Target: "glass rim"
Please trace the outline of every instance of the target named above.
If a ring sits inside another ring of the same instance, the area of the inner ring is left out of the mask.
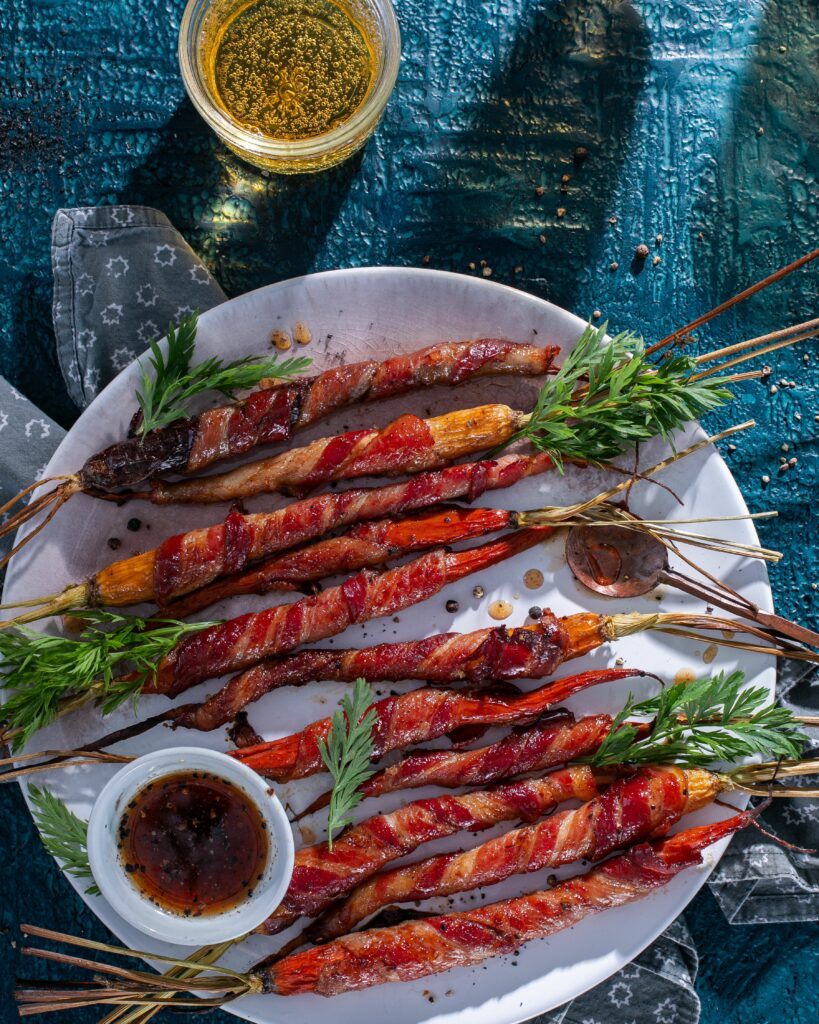
[[[393,91],[399,68],[401,55],[401,36],[396,14],[391,0],[365,0],[379,19],[384,30],[384,44],[381,65],[374,84],[366,98],[349,118],[329,131],[304,139],[278,140],[249,131],[225,115],[214,102],[200,75],[199,64],[199,22],[206,9],[213,5],[216,0],[188,0],[181,19],[178,44],[178,57],[184,86],[187,94],[201,116],[226,143],[254,155],[279,159],[317,157],[355,142],[363,131],[367,131],[380,117]]]

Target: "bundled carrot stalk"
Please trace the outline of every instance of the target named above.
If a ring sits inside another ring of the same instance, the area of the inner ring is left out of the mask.
[[[350,625],[393,614],[439,593],[446,585],[498,563],[539,543],[550,528],[541,526],[460,553],[438,549],[381,574],[366,569],[336,586],[288,605],[280,605],[219,623],[184,624],[172,621],[159,628],[143,632],[144,620],[130,619],[114,630],[87,629],[79,640],[12,632],[0,634],[0,648],[4,655],[5,688],[10,693],[3,710],[10,728],[5,737],[18,743],[61,714],[96,698],[106,712],[143,692],[177,695],[199,682],[248,667],[261,660],[340,633]],[[115,668],[130,661],[138,666],[135,671],[117,677]]]
[[[33,611],[17,617],[15,624],[70,610],[99,607],[118,607],[152,601],[163,606],[224,576],[236,574],[270,555],[293,548],[352,524],[410,512],[453,500],[473,501],[487,491],[511,486],[523,479],[550,470],[554,464],[547,454],[534,456],[508,455],[495,460],[459,465],[382,488],[357,489],[325,494],[294,503],[275,512],[244,515],[234,509],[223,523],[171,536],[158,548],[111,564],[84,582],[70,585],[62,593],[12,607],[35,606]]]
[[[554,464],[548,453],[532,457],[507,455],[498,460],[463,465],[421,475],[408,482],[370,490],[354,490],[307,499],[273,513],[244,515],[234,509],[222,524],[173,536],[155,550],[113,563],[83,583],[70,585],[62,593],[5,607],[34,609],[7,621],[5,626],[18,625],[60,612],[98,606],[116,607],[152,600],[168,611],[184,616],[231,595],[285,589],[354,568],[375,565],[439,543],[448,543],[504,528],[519,529],[531,526],[562,526],[595,508],[627,521],[635,529],[640,522],[608,502],[632,483],[625,480],[592,498],[572,506],[523,512],[488,509],[448,509],[409,519],[382,519],[459,498],[473,501],[486,490],[503,488],[552,468]],[[711,444],[755,425],[749,420],[679,451],[641,473],[645,479]],[[291,553],[261,562],[269,556],[356,522],[362,524],[344,536],[323,540]],[[757,552],[765,558],[776,553]]]
[[[523,780],[485,791],[479,791],[460,796],[444,795],[410,803],[390,813],[377,815],[346,830],[329,849],[327,841],[297,850],[291,882],[281,904],[258,930],[270,934],[282,931],[302,915],[316,916],[389,863],[432,841],[463,831],[479,832],[501,822],[518,819],[532,821],[559,804],[571,799],[590,800],[599,791],[591,768],[578,766],[535,779]]]
[[[472,890],[494,884],[512,875],[553,868],[581,860],[599,860],[634,843],[662,835],[683,816],[708,804],[731,783],[715,774],[699,768],[685,769],[668,766],[645,768],[628,777],[614,781],[603,793],[596,792],[596,779],[605,774],[588,768],[576,770],[581,779],[587,774],[588,802],[578,809],[555,814],[540,822],[520,827],[463,852],[439,855],[377,874],[360,884],[341,904],[328,910],[306,933],[311,942],[324,942],[351,932],[357,924],[387,905],[400,904]],[[311,908],[303,912],[315,916]]]
[[[224,967],[211,974],[209,960],[186,960],[187,975],[176,973],[165,989],[157,976],[28,946],[22,952],[92,969],[99,977],[70,991],[65,985],[17,989],[16,998],[24,1015],[73,1006],[88,1006],[103,1002],[157,1007],[192,1006],[211,1008],[248,994],[332,996],[389,982],[416,980],[455,968],[478,964],[491,957],[512,953],[524,943],[556,933],[607,909],[627,905],[664,886],[684,870],[701,864],[704,849],[751,823],[755,814],[748,811],[716,823],[689,829],[672,836],[640,844],[578,876],[562,881],[552,888],[466,910],[359,932],[281,958],[264,961],[245,974]],[[24,924],[24,934],[117,955],[134,956],[133,952]]]
[[[197,416],[175,419],[167,425],[117,443],[90,457],[77,474],[56,478],[61,481],[54,490],[34,500],[26,509],[10,517],[0,528],[0,536],[6,535],[46,508],[51,507],[49,518],[76,493],[86,493],[100,498],[163,472],[195,473],[215,463],[243,454],[258,446],[288,440],[293,432],[315,423],[332,412],[352,404],[390,398],[418,388],[440,385],[456,386],[472,378],[493,375],[538,376],[548,372],[559,349],[518,344],[500,339],[480,339],[473,341],[444,343],[379,362],[372,360],[334,368],[320,374],[284,385],[275,380],[239,401],[205,411]],[[21,492],[0,510],[6,512],[38,485],[50,482],[42,480]],[[185,323],[175,337],[191,332],[191,326]],[[191,352],[196,328],[194,319],[190,341]],[[169,334],[169,344],[178,342]]]

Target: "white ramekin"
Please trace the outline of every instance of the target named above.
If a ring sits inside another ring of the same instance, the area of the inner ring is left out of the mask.
[[[267,781],[252,770],[228,755],[198,747],[177,747],[148,754],[123,767],[104,787],[95,801],[89,820],[87,845],[91,871],[103,896],[122,917],[139,930],[168,942],[186,945],[200,945],[234,939],[256,928],[275,910],[286,892],[293,871],[294,847],[291,828],[283,807]],[[125,869],[117,849],[118,826],[129,802],[148,783],[161,777],[184,771],[207,771],[236,785],[257,807],[267,827],[270,849],[267,866],[253,892],[237,906],[219,913],[196,917],[179,915],[157,906],[134,884]]]

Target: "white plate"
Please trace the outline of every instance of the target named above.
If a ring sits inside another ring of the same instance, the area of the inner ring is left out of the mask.
[[[480,279],[424,270],[379,268],[324,273],[272,285],[226,303],[201,317],[197,357],[216,354],[229,358],[266,350],[271,330],[305,320],[315,337],[308,351],[319,368],[368,356],[381,357],[447,339],[494,335],[571,347],[585,325],[577,317],[524,293]],[[679,914],[707,878],[708,868],[684,872],[665,888],[633,906],[606,912],[550,939],[530,943],[516,956],[402,985],[394,984],[335,998],[331,1011],[338,1024],[390,1018],[391,1024],[428,1022],[512,1024],[556,1007],[606,978],[637,955]],[[669,591],[622,606],[580,590],[563,562],[563,538],[460,583],[393,620],[353,628],[333,642],[345,646],[417,637],[448,629],[466,631],[490,624],[489,601],[504,596],[516,609],[508,624],[521,624],[534,603],[564,614],[583,609],[607,612],[634,610],[703,610],[702,604]],[[173,532],[218,521],[222,507],[155,508],[144,504],[121,507],[82,496],[73,499],[48,528],[12,562],[6,582],[6,602],[49,593],[85,576],[113,559],[105,539],[115,535],[123,541],[117,558],[151,547]],[[678,671],[741,667],[753,681],[774,688],[772,659],[723,650],[710,666],[703,665],[704,645],[646,633],[567,665],[561,675],[611,663],[616,656],[672,680]],[[387,422],[399,411],[440,412],[496,399],[520,406],[531,400],[532,383],[491,378],[453,390],[444,389],[342,412],[316,428],[298,435],[297,443],[342,429]],[[134,406],[135,366],[111,383],[74,425],[47,468],[49,474],[72,472],[93,452],[123,435]],[[661,478],[685,501],[685,516],[743,514],[747,509],[730,473],[715,450],[705,451],[674,467]],[[314,684],[304,688],[274,692],[250,709],[253,726],[267,737],[288,733],[331,711],[345,689],[337,684]],[[555,472],[482,497],[481,504],[517,509],[568,502],[597,492],[606,481],[598,473],[571,471],[562,478]],[[329,1006],[319,997],[276,998],[252,997],[233,1005],[232,1011],[262,1024],[324,1024]],[[769,608],[771,596],[764,565],[703,552],[696,557],[754,601]],[[76,813],[87,818],[93,799],[113,769],[102,767],[53,774],[48,782]],[[75,747],[101,733],[103,727],[96,712],[84,709],[37,736],[37,747]],[[634,680],[596,689],[569,702],[576,712],[617,711],[630,690],[647,693],[650,683]],[[101,898],[83,897],[99,918],[132,948],[169,953],[170,949],[134,931]],[[227,748],[225,733],[173,735],[161,728],[125,747],[140,754],[171,743]],[[635,511],[661,517],[681,514],[668,490],[641,483],[632,498]],[[511,879],[485,892],[487,901],[539,888],[548,872]],[[327,785],[325,776],[278,788],[283,799],[301,807]],[[258,937],[229,956],[229,963],[243,967],[275,947],[274,940]],[[277,602],[276,596],[238,601],[206,613],[211,618]],[[541,592],[528,591],[521,580],[526,569],[540,565],[548,578]],[[751,523],[726,524],[722,535],[753,543],[757,538]],[[364,803],[360,818],[408,799],[395,793],[391,799]],[[664,446],[654,441],[640,452],[643,467],[665,454]],[[168,705],[163,697],[142,700],[141,715],[153,714]],[[125,707],[111,717],[104,728],[118,727],[133,719]],[[712,808],[693,817],[692,822],[721,818],[725,812]],[[211,682],[184,696],[190,701],[216,689]],[[148,524],[135,534],[125,528],[132,515]],[[253,509],[276,507],[275,499],[251,501]],[[429,849],[458,848],[465,836]],[[719,845],[706,856],[711,867],[725,846]],[[457,599],[461,611],[448,614],[445,601]],[[476,601],[471,590],[480,582],[487,596]],[[699,429],[692,427],[680,441],[693,439]],[[456,902],[471,906],[469,894]]]

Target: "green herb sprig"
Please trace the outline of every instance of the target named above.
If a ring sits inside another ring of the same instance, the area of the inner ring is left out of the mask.
[[[709,765],[715,762],[732,762],[740,758],[759,754],[769,758],[798,758],[808,740],[789,710],[770,703],[770,692],[764,687],[744,687],[744,673],[735,671],[727,676],[723,673],[689,682],[680,682],[664,689],[655,697],[638,702],[630,695],[625,707],[615,718],[612,729],[593,757],[586,760],[593,765],[664,763],[692,767]],[[650,732],[644,736],[637,726],[628,720],[635,717],[651,719]]]
[[[0,685],[6,692],[7,698],[0,713],[12,738],[12,750],[18,750],[40,729],[56,720],[59,715],[90,700],[98,700],[103,714],[108,714],[129,699],[136,701],[142,688],[156,676],[157,663],[185,637],[215,624],[211,622],[186,623],[172,618],[146,629],[147,619],[94,610],[84,613],[84,618],[115,628],[103,629],[93,624],[84,629],[77,639],[20,628],[0,632]]]
[[[691,358],[677,353],[653,364],[646,356],[644,342],[632,332],[624,332],[607,341],[605,324],[599,328],[588,326],[556,374],[546,382],[526,423],[494,452],[525,438],[538,449],[549,454],[560,470],[564,460],[576,459],[595,462],[611,459],[627,448],[658,435],[670,442],[674,430],[723,404],[733,396],[719,378],[694,381],[690,379],[695,365]]]
[[[87,851],[87,823],[69,810],[66,804],[49,791],[32,785],[28,787],[28,793],[33,806],[33,816],[47,850],[58,860],[65,871],[77,878],[93,878]],[[93,883],[84,891],[91,895],[99,894],[99,888]]]
[[[345,695],[341,702],[341,709],[334,713],[326,740],[319,740],[319,749],[323,762],[334,779],[328,814],[328,847],[332,851],[334,834],[353,822],[349,812],[361,801],[360,787],[373,773],[370,763],[374,748],[372,734],[376,719],[376,712],[372,705],[375,699],[372,689],[364,678],[355,679],[352,697]]]
[[[253,387],[265,378],[287,379],[304,371],[313,363],[309,357],[292,357],[281,361],[275,355],[267,358],[245,357],[225,364],[215,356],[191,367],[197,331],[198,319],[195,313],[181,320],[177,328],[169,325],[166,356],[155,340],[151,340],[149,361],[153,375],[140,363],[140,389],[136,395],[143,418],[138,431],[141,437],[188,415],[185,403],[194,396],[206,391],[217,391],[232,399],[236,392]]]

